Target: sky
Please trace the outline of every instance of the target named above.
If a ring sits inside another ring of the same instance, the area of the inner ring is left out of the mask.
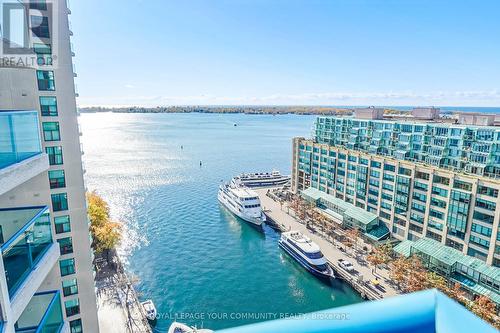
[[[191,0],[72,0],[71,15],[80,106],[249,105],[425,105],[448,106],[500,106],[500,0]]]

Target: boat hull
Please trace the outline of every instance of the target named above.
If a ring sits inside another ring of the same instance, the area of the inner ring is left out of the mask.
[[[218,195],[218,199],[221,204],[234,215],[246,222],[258,227],[262,227],[262,225],[265,221],[265,216],[263,213],[260,218],[259,216],[258,218],[252,217],[242,214],[231,206],[223,196],[223,194],[219,193]]]
[[[316,269],[312,266],[306,261],[292,250],[285,242],[280,239],[278,242],[280,248],[281,248],[296,261],[302,266],[310,272],[310,273],[324,281],[329,282],[335,278],[332,268],[328,264],[328,270],[324,271],[320,271]]]

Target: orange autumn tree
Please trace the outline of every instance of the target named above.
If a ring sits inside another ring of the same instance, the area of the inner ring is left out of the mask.
[[[92,246],[96,253],[106,253],[106,257],[109,262],[110,250],[114,249],[120,242],[122,237],[122,228],[120,223],[111,220],[109,206],[105,200],[94,191],[86,194],[88,206],[88,214],[90,221],[90,231],[93,239]]]
[[[480,296],[470,303],[469,309],[475,314],[479,317],[492,324],[495,328],[500,329],[500,320],[496,312],[496,306],[494,302],[490,298],[486,296]]]

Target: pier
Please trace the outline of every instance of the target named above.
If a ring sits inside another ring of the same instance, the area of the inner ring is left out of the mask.
[[[397,295],[400,293],[392,284],[387,269],[378,268],[376,273],[373,272],[371,266],[362,255],[357,255],[346,250],[344,245],[334,241],[320,231],[314,231],[309,229],[294,217],[291,209],[286,201],[281,202],[275,198],[268,197],[268,189],[256,189],[260,199],[262,207],[272,227],[281,231],[296,230],[302,233],[319,245],[325,257],[336,273],[336,278],[340,278],[344,280],[364,298],[371,300],[376,300],[391,296]],[[337,264],[339,259],[343,259],[348,261],[353,264],[356,272],[350,273],[346,271]],[[378,286],[372,284],[372,280],[378,280]]]

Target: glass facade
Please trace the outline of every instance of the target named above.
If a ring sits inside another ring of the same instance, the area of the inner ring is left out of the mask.
[[[68,203],[67,194],[65,193],[59,193],[55,194],[51,194],[52,204],[52,210],[55,212],[61,211],[68,210]]]
[[[43,122],[42,125],[43,134],[45,142],[46,141],[59,141],[61,140],[60,133],[59,122]]]
[[[0,169],[19,162],[31,157],[42,153],[41,142],[40,138],[38,117],[37,112],[24,112],[20,111],[12,112],[0,112]]]
[[[60,268],[61,276],[65,276],[73,274],[76,272],[75,264],[75,260],[74,258],[70,258],[70,259],[59,260],[61,261],[59,262]]]
[[[63,294],[65,297],[73,295],[78,293],[78,289],[77,280],[75,277],[74,279],[64,280],[63,279],[62,283]]]
[[[35,208],[0,210],[0,223],[3,242],[1,248],[9,294],[12,297],[19,287],[29,275],[53,243],[50,218],[49,212],[47,207]],[[25,221],[20,227],[13,227],[19,225],[18,221]]]
[[[59,291],[50,291],[35,294],[16,323],[16,332],[56,333],[60,332],[64,324],[64,320],[63,316]]]
[[[498,210],[497,199],[500,182],[489,177],[471,176],[443,168],[384,155],[375,154],[305,139],[295,139],[294,165],[292,179],[294,190],[300,192],[311,187],[353,204],[377,215],[382,222],[391,230],[394,237],[400,240],[415,240],[425,237],[429,237],[494,265],[500,264],[500,254],[490,254],[489,248],[500,245],[500,241],[495,239],[492,231],[499,222],[495,217]]]
[[[64,216],[59,216],[54,218],[55,229],[57,234],[69,232],[71,231],[70,217],[66,215]]]
[[[65,177],[65,173],[64,170],[52,170],[48,172],[50,187],[51,189],[64,188],[66,185]]]
[[[396,159],[420,162],[438,167],[496,178],[500,176],[500,128],[457,125],[442,123],[418,123],[399,121],[373,120],[333,117],[319,117],[315,123],[314,138],[316,142],[368,153],[392,157]]]
[[[53,146],[55,147],[47,147],[45,148],[47,155],[48,153],[49,160],[49,164],[52,165],[59,165],[63,164],[63,158],[62,147],[58,146]]]
[[[55,91],[55,84],[54,73],[53,71],[37,70],[37,75],[38,89],[41,91]]]
[[[56,97],[50,96],[42,96],[39,98],[41,113],[42,116],[58,116],[57,99]]]

